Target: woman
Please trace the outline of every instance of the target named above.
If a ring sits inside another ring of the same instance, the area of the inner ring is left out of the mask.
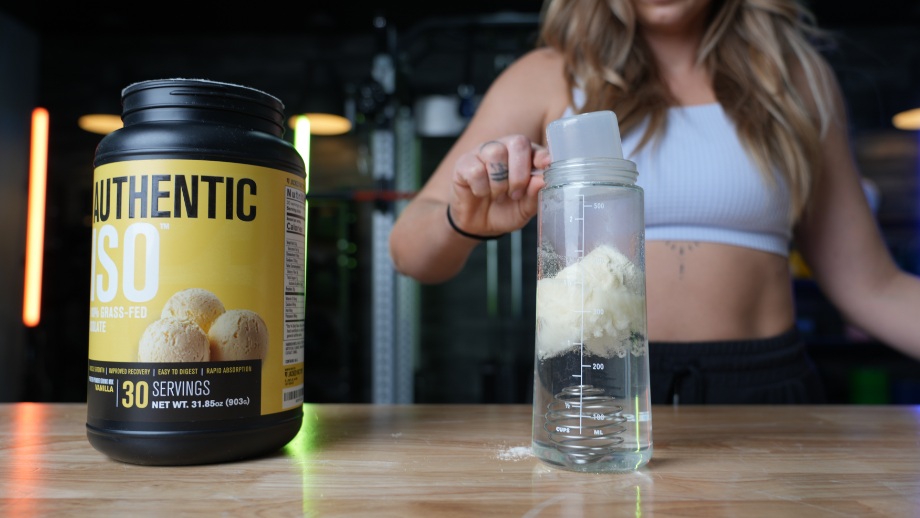
[[[880,235],[865,198],[847,138],[845,111],[838,83],[811,41],[821,35],[808,12],[794,0],[552,0],[545,6],[540,45],[505,70],[486,93],[473,119],[417,196],[401,214],[390,236],[391,254],[397,270],[424,283],[438,283],[456,275],[480,240],[522,228],[536,213],[542,178],[530,171],[545,168],[552,162],[545,145],[545,128],[552,120],[575,113],[611,109],[619,116],[625,156],[636,162],[646,201],[646,270],[649,337],[653,403],[806,403],[823,401],[823,392],[795,330],[794,305],[788,255],[792,245],[801,253],[823,291],[850,322],[887,344],[920,358],[920,280],[898,269]]]

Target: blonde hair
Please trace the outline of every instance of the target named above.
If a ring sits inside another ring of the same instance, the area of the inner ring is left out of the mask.
[[[831,70],[814,45],[818,41],[830,41],[830,35],[816,26],[811,12],[794,0],[712,0],[708,26],[702,39],[697,59],[710,74],[716,97],[736,126],[739,136],[768,181],[773,180],[772,171],[780,170],[790,185],[794,221],[802,214],[816,175],[822,165],[821,142],[832,117]],[[647,128],[639,145],[645,145],[664,128],[667,110],[675,101],[657,70],[654,58],[645,42],[637,36],[636,16],[631,0],[548,0],[543,9],[540,43],[556,49],[564,56],[569,87],[581,87],[587,96],[581,112],[612,109],[616,112],[624,135],[648,118]]]

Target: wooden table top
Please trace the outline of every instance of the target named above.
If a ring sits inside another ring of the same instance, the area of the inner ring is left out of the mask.
[[[633,473],[589,474],[564,471],[541,463],[530,455],[531,408],[527,405],[384,405],[345,404],[307,405],[301,434],[276,455],[234,463],[178,467],[150,467],[114,462],[90,446],[85,435],[86,404],[0,403],[0,516],[398,516],[631,516],[832,517],[853,516],[916,517],[920,509],[920,406],[662,406],[653,408],[654,455],[648,465]]]

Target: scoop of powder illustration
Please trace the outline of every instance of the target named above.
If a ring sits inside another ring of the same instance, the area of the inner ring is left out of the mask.
[[[227,311],[218,317],[211,326],[208,335],[210,343],[210,355],[211,361],[223,361],[264,359],[268,350],[269,342],[268,327],[261,317],[253,311],[242,309],[236,309]]]
[[[138,351],[138,362],[200,362],[209,360],[210,354],[208,337],[197,323],[189,320],[182,320],[172,317],[157,319],[147,327],[140,339]]]
[[[166,302],[160,317],[173,317],[182,320],[190,320],[196,323],[206,334],[216,318],[225,312],[225,307],[215,294],[202,288],[189,288],[176,293]]]

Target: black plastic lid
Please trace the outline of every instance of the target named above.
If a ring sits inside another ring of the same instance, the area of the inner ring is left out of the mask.
[[[209,120],[249,127],[281,137],[284,132],[284,105],[278,98],[257,89],[236,84],[200,79],[173,78],[143,81],[131,84],[122,90],[122,116],[125,126],[144,122],[174,120]]]

